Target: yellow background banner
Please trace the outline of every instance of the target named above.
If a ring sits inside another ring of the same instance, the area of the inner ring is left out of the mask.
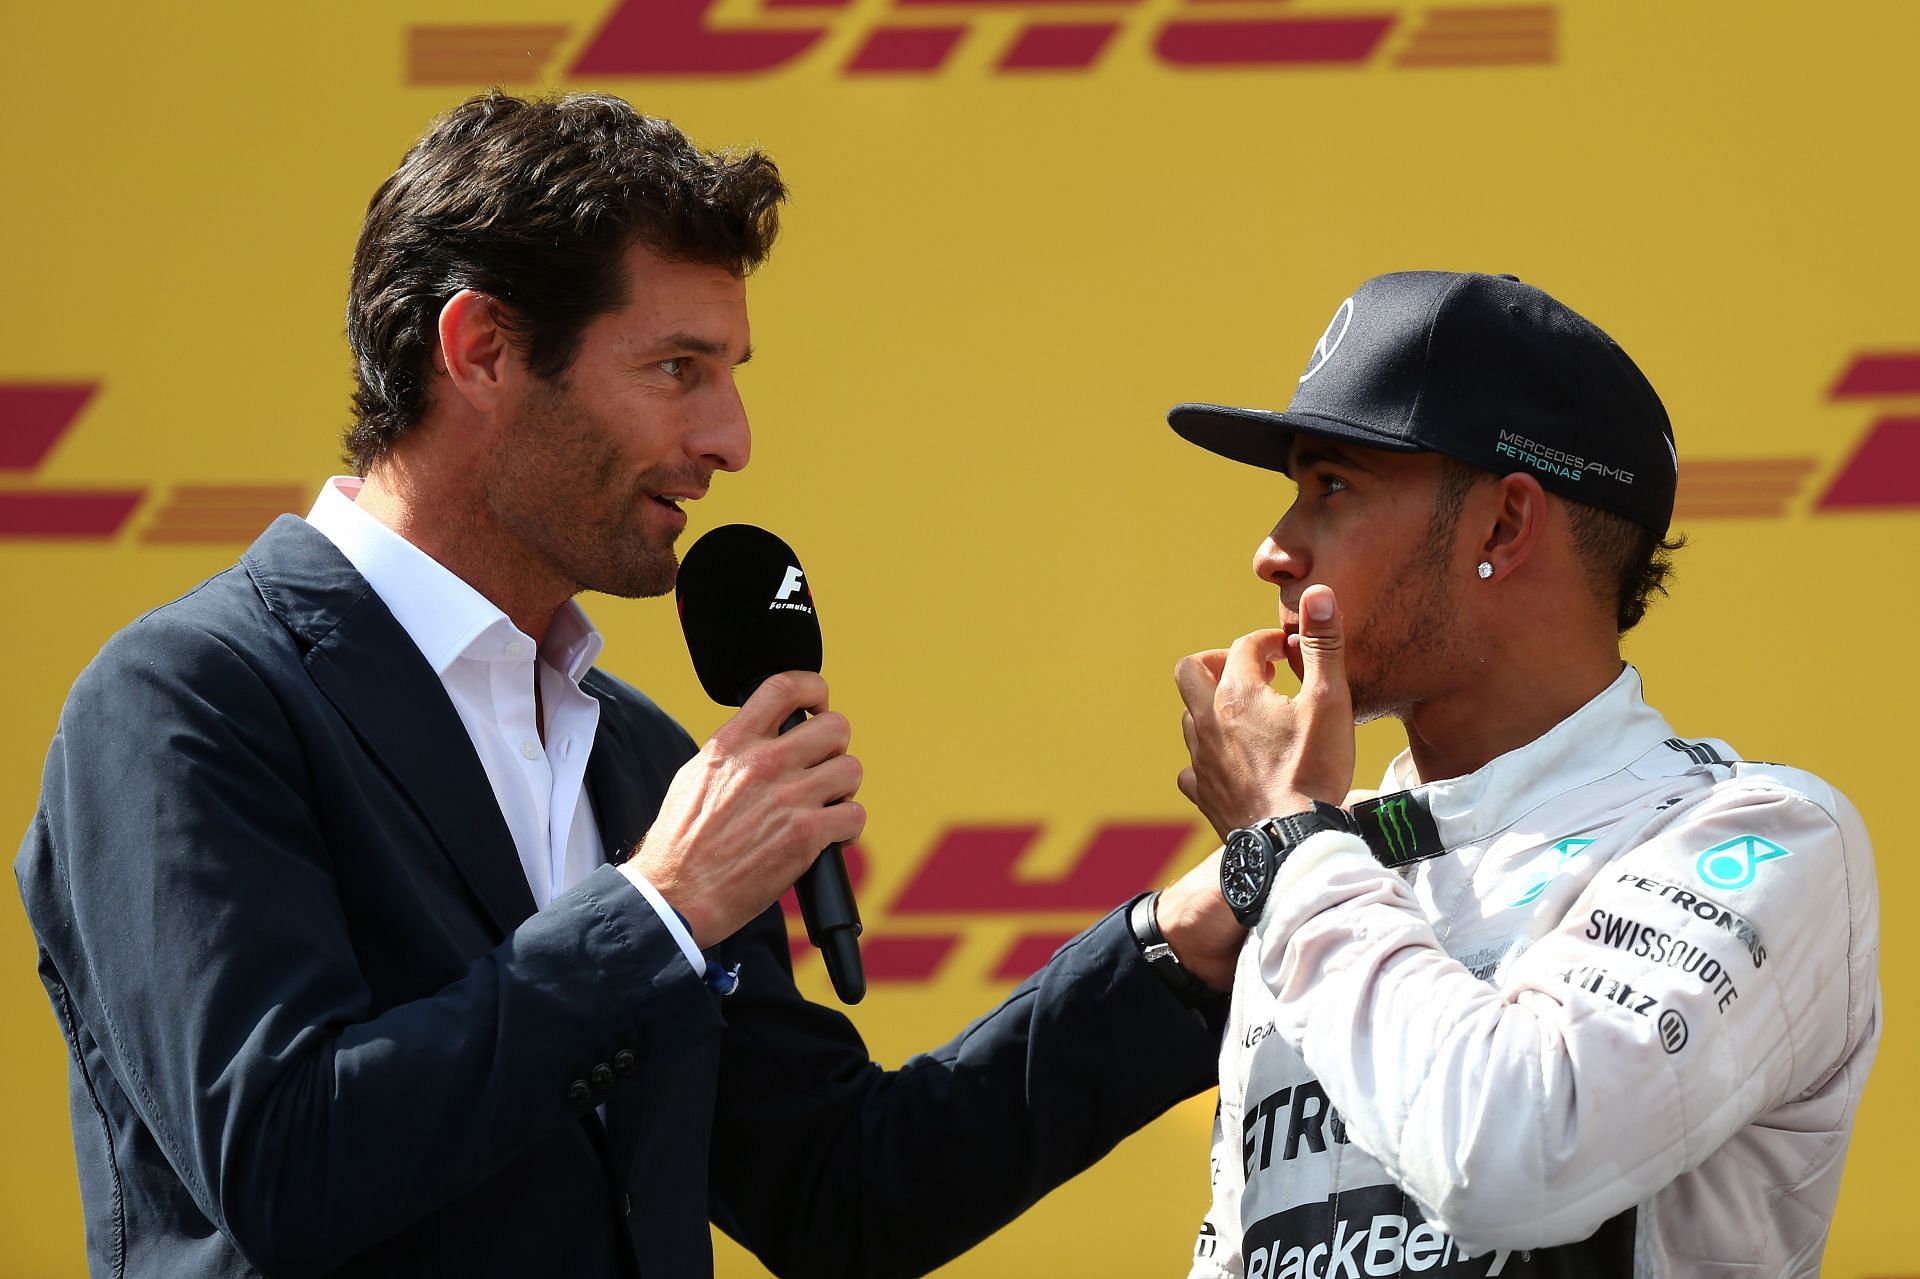
[[[1900,925],[1920,818],[1900,774],[1915,709],[1913,572],[1920,553],[1920,325],[1912,86],[1920,7],[1902,3],[1353,4],[1342,0],[648,0],[150,7],[17,4],[1,54],[0,554],[10,692],[0,747],[0,826],[24,831],[64,689],[113,629],[226,565],[275,510],[302,510],[336,462],[350,384],[341,318],[350,249],[366,199],[433,114],[485,85],[615,91],[711,145],[758,143],[774,153],[795,192],[772,264],[750,284],[757,358],[742,379],[756,433],[753,465],[693,509],[695,528],[744,520],[773,527],[799,550],[824,616],[828,675],[868,772],[862,899],[876,984],[854,1017],[887,1063],[944,1039],[1104,907],[1207,853],[1212,844],[1172,784],[1182,760],[1173,662],[1272,621],[1274,594],[1250,575],[1249,555],[1291,497],[1288,482],[1184,446],[1161,421],[1176,400],[1281,405],[1334,305],[1368,275],[1413,267],[1512,272],[1570,302],[1631,350],[1668,402],[1682,454],[1680,576],[1628,648],[1675,728],[1822,773],[1859,804],[1880,853],[1887,1028],[1826,1258],[1833,1276],[1920,1273],[1910,1211],[1918,944]],[[1210,1097],[1185,1104],[948,1271],[952,1275],[1181,1274],[1205,1203]],[[0,1275],[65,1276],[84,1269],[62,1050],[17,897],[0,902]],[[610,669],[643,687],[700,735],[722,719],[693,680],[669,604],[590,599]],[[1398,747],[1390,723],[1363,730],[1363,781]],[[723,1244],[722,1273],[759,1274],[753,1260]],[[814,961],[803,985],[831,999]]]

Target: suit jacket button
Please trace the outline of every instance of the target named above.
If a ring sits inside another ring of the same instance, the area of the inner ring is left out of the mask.
[[[623,1049],[616,1053],[613,1059],[613,1069],[615,1074],[621,1078],[625,1078],[633,1074],[637,1064],[637,1056],[632,1050]]]
[[[603,1090],[611,1086],[614,1081],[614,1072],[609,1065],[602,1063],[594,1067],[590,1075],[594,1088]]]
[[[570,1085],[567,1091],[567,1099],[574,1105],[584,1107],[591,1101],[591,1090],[585,1080],[575,1080]]]

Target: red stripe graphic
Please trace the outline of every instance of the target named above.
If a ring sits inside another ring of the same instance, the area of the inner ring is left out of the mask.
[[[895,915],[954,913],[1083,912],[1106,911],[1131,896],[1155,886],[1194,828],[1188,823],[1142,823],[1106,825],[1098,830],[1066,873],[1051,879],[1017,877],[1015,867],[1039,836],[1038,825],[949,827],[891,907]]]
[[[0,471],[30,472],[38,468],[81,413],[98,388],[99,383],[0,383]]]
[[[1817,505],[1819,511],[1911,508],[1920,505],[1920,417],[1888,416],[1876,421],[1862,444],[1841,470]]]
[[[1920,352],[1897,352],[1860,355],[1828,394],[1831,399],[1887,397],[1920,395]]]
[[[1817,464],[1814,458],[1804,457],[1688,460],[1682,462],[1674,514],[1675,520],[1782,516]]]
[[[1077,933],[1032,933],[1020,936],[1011,945],[991,975],[996,979],[1016,982],[1024,979],[1044,966],[1058,949]]]
[[[897,26],[876,28],[846,66],[849,73],[928,72],[938,69],[945,62],[967,30],[965,26]]]
[[[0,539],[53,539],[106,540],[117,536],[145,494],[140,490],[47,490],[0,492]]]
[[[927,983],[935,978],[962,938],[956,932],[924,936],[868,936],[861,939],[862,966],[871,982]],[[802,952],[818,955],[802,936],[795,944],[796,962],[805,961]]]
[[[544,79],[546,65],[568,32],[565,26],[552,25],[498,26],[419,26],[409,29],[406,80],[410,84],[529,83]]]
[[[933,980],[960,940],[958,933],[921,937],[879,937],[866,940],[862,948],[863,964],[871,980],[878,982],[923,982]]]
[[[1094,7],[1110,9],[1138,4],[1141,0],[893,0],[896,6],[905,10],[929,8],[943,8],[960,7],[985,10],[1012,8],[1021,9],[1053,9],[1079,7]]]
[[[868,860],[862,848],[856,844],[843,846],[842,854],[847,870],[849,881],[857,895],[863,886],[868,870]],[[802,928],[803,922],[795,891],[790,888],[778,901],[790,930]]]
[[[1026,28],[999,61],[1001,70],[1078,69],[1091,67],[1120,28],[1118,23],[1080,25],[1036,24]]]
[[[1404,67],[1437,67],[1551,64],[1555,59],[1556,11],[1548,7],[1428,10],[1421,27],[1412,34],[1395,63]]]
[[[303,509],[308,499],[308,490],[296,484],[223,486],[181,485],[174,487],[167,501],[140,536],[147,544],[228,544],[249,542],[280,514]]]
[[[1155,46],[1163,60],[1180,65],[1245,66],[1288,64],[1358,64],[1369,60],[1395,21],[1393,15],[1333,19],[1309,18],[1229,21],[1173,21],[1164,26]]]
[[[826,27],[779,29],[709,29],[705,19],[715,0],[622,0],[577,58],[570,73],[577,76],[745,74],[770,70],[789,62],[812,47],[826,31]]]

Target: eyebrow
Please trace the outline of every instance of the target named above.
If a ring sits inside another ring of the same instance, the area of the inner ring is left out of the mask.
[[[727,354],[727,346],[723,343],[683,331],[679,331],[666,336],[659,345],[666,348],[681,349],[712,358],[724,358]],[[738,366],[748,363],[753,357],[753,349],[750,345],[745,352],[734,364]]]
[[[1302,447],[1289,461],[1290,472],[1309,468],[1319,464],[1329,464],[1375,474],[1375,469],[1367,465],[1348,450],[1332,445]]]

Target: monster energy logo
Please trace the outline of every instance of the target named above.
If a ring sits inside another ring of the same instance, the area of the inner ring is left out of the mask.
[[[1409,802],[1405,796],[1399,796],[1383,802],[1376,811],[1376,821],[1389,853],[1396,860],[1404,860],[1413,854],[1415,843],[1415,835],[1407,813]]]
[[[1391,868],[1437,855],[1445,851],[1425,796],[1416,790],[1384,796],[1355,805],[1354,814],[1360,821],[1362,834],[1377,860]]]

